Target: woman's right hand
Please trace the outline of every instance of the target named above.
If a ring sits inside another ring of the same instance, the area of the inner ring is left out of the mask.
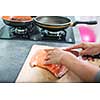
[[[86,55],[95,55],[100,53],[100,44],[94,43],[80,43],[82,44],[78,44],[68,48],[66,49],[69,50],[81,48],[82,49],[79,53],[81,56]]]

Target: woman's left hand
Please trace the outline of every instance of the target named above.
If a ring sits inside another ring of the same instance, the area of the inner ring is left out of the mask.
[[[52,49],[45,49],[46,53],[47,51],[47,56],[46,56],[44,64],[61,64],[61,61],[64,55],[66,55],[66,51],[65,51],[61,49],[56,48]]]

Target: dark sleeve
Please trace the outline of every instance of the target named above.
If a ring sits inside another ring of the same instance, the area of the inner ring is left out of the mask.
[[[95,80],[96,83],[100,83],[100,70],[99,70],[96,75]]]

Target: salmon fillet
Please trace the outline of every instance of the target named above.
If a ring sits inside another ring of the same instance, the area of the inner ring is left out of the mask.
[[[33,67],[40,67],[50,71],[52,74],[58,78],[62,77],[68,70],[66,66],[55,64],[44,65],[44,63],[43,65],[46,54],[45,50],[41,49],[42,50],[38,50],[35,55],[33,55],[30,61],[30,66]]]
[[[31,16],[13,16],[12,15],[11,20],[18,21],[27,21],[32,19]]]

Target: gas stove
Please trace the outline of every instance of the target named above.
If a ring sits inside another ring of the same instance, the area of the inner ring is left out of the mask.
[[[39,34],[34,35],[33,39],[34,37],[36,40],[35,36],[39,38],[38,39],[42,40],[43,41],[47,41],[60,42],[73,43],[75,43],[74,33],[72,28],[69,28],[64,30],[56,31],[57,32],[53,31],[55,32],[51,31],[47,31],[49,30],[39,28]]]
[[[42,29],[40,33],[41,33],[41,36],[43,40],[47,40],[45,39],[50,40],[50,39],[53,40],[65,40],[66,34],[67,34],[66,30],[56,31],[56,32],[45,30],[47,29]]]
[[[17,40],[21,39],[24,40],[39,41],[59,42],[62,43],[60,42],[65,43],[75,43],[75,38],[74,34],[73,29],[74,28],[70,27],[69,28],[58,31],[49,31],[45,29],[43,29],[33,24],[35,23],[31,23],[29,26],[17,27],[15,27],[4,25],[5,26],[1,28],[0,31],[0,39],[13,39]]]
[[[29,35],[27,31],[28,31],[26,27],[25,29],[18,27],[19,28],[15,27],[10,27],[9,29],[10,33],[9,31],[9,36],[12,38],[29,38]]]

